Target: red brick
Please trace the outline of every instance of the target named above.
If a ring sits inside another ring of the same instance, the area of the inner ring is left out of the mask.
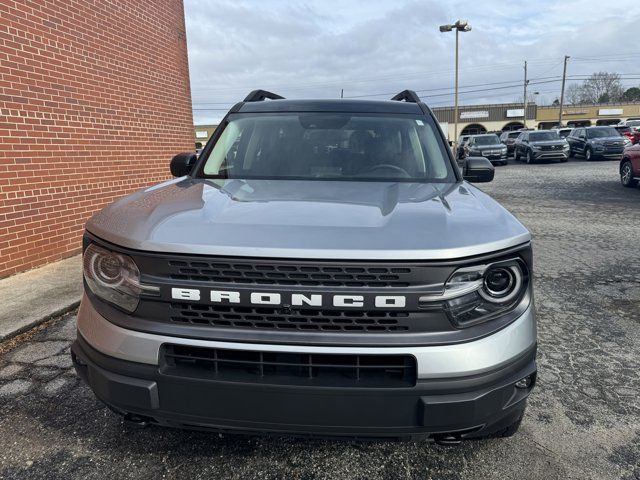
[[[89,216],[105,205],[131,192],[169,178],[168,161],[174,153],[192,149],[192,122],[183,8],[182,0],[158,0],[153,2],[153,15],[149,14],[150,2],[141,0],[120,0],[113,2],[49,0],[41,2],[0,2],[0,59],[2,66],[0,77],[0,277],[79,253],[83,225]]]

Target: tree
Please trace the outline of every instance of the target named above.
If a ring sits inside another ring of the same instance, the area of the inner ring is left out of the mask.
[[[565,93],[565,104],[575,104],[582,103],[583,99],[582,86],[577,84],[571,84],[566,88]]]
[[[625,91],[623,95],[623,99],[627,101],[640,101],[640,88],[638,87],[630,87]]]
[[[591,75],[588,79],[583,82],[582,88],[584,97],[589,103],[617,101],[622,99],[624,91],[622,85],[620,75],[616,73],[598,72]]]
[[[553,106],[559,106],[559,102],[560,103],[558,98],[556,98],[552,103]]]
[[[573,84],[566,88],[565,95],[569,104],[580,103],[605,103],[623,100],[625,93],[622,84],[620,75],[616,73],[600,72],[596,72],[580,84]]]

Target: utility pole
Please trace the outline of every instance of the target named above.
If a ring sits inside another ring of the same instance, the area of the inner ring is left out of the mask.
[[[564,100],[564,95],[566,78],[567,64],[569,56],[565,55],[564,58],[564,64],[562,82],[561,93],[559,107],[559,115],[558,126],[562,128],[562,120]]]
[[[525,128],[528,126],[526,125],[527,119],[527,86],[528,82],[527,77],[527,61],[524,61],[524,95],[523,100],[524,98],[523,106],[524,104],[523,117],[523,127]]]
[[[341,89],[341,94],[340,98],[342,99],[343,97],[344,89]]]

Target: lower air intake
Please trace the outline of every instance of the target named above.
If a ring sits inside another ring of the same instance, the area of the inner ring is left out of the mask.
[[[409,355],[346,355],[290,353],[217,349],[175,345],[164,345],[162,373],[169,375],[186,376],[204,379],[283,385],[294,385],[366,388],[398,388],[414,386],[416,381],[416,359]]]

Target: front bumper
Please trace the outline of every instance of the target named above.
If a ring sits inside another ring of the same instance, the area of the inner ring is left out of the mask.
[[[508,159],[508,154],[509,153],[505,152],[504,153],[496,154],[487,154],[483,153],[482,156],[491,162],[506,162]]]
[[[614,159],[619,160],[623,154],[623,149],[593,149],[593,158]]]
[[[533,150],[533,158],[536,160],[559,160],[563,161],[569,159],[569,150],[563,151],[558,150],[552,151],[537,151]]]
[[[85,297],[78,319],[79,336],[71,348],[76,371],[88,383],[99,398],[117,412],[159,425],[190,428],[203,428],[224,431],[250,431],[356,437],[441,437],[470,438],[488,435],[513,423],[523,414],[527,397],[535,383],[535,321],[531,310],[506,328],[486,338],[465,344],[418,348],[339,348],[343,354],[379,351],[412,353],[417,361],[417,381],[412,387],[374,388],[289,385],[178,376],[162,368],[162,344],[171,343],[233,347],[246,350],[269,347],[283,351],[301,351],[305,348],[319,348],[324,352],[336,349],[280,345],[253,345],[189,340],[182,338],[168,338],[126,330],[111,324],[97,313]],[[528,376],[532,378],[531,386],[523,389],[514,387],[517,381]],[[447,365],[448,353],[446,348],[463,360],[456,365]],[[480,351],[476,346],[497,337],[501,344],[485,344]],[[425,356],[422,350],[439,350],[441,355]],[[138,335],[160,338],[146,340],[147,344],[140,343]],[[154,359],[146,356],[156,348]]]

